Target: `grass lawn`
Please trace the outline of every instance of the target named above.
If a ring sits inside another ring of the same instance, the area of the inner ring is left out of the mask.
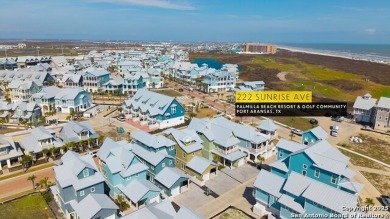
[[[386,195],[390,195],[390,176],[383,175],[379,174],[365,172],[361,172],[373,185],[376,188],[383,194]]]
[[[386,170],[383,166],[373,161],[360,156],[355,154],[348,151],[347,151],[340,149],[340,153],[341,152],[345,155],[351,158],[350,159],[350,160],[353,165],[359,166],[376,169],[382,170]]]
[[[339,145],[344,145],[345,148],[349,149],[368,156],[388,164],[390,164],[390,137],[374,133],[371,133],[373,134],[369,136],[367,135],[359,135],[359,136],[363,141],[363,143],[358,143],[347,141]]]
[[[0,206],[0,218],[14,219],[35,218],[54,218],[48,206],[42,196],[38,194],[27,196],[22,198],[5,204]]]
[[[218,114],[217,113],[215,110],[214,110],[210,108],[200,108],[196,114],[196,118],[199,118],[212,117]]]
[[[213,218],[216,219],[252,219],[249,217],[241,211],[236,209],[230,208],[228,209],[219,215]]]
[[[170,89],[165,89],[161,90],[153,90],[153,92],[159,93],[165,95],[173,97],[183,96],[182,94],[174,90]]]
[[[313,126],[314,125],[310,124],[309,119],[300,117],[268,117],[271,119],[279,122],[284,124],[295,128],[304,131],[311,129]]]

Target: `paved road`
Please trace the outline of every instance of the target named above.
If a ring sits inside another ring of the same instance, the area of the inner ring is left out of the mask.
[[[54,182],[54,174],[53,167],[49,167],[44,169],[33,172],[19,176],[8,179],[2,180],[0,182],[0,199],[4,198],[30,190],[32,189],[32,182],[27,180],[28,176],[34,175],[36,176],[35,183],[39,183],[39,181],[45,177],[49,177],[49,181]]]
[[[247,205],[250,205],[249,201],[246,200],[252,198],[250,197],[244,197],[244,193],[247,196],[252,195],[245,192],[249,186],[250,189],[252,187],[256,177],[253,177],[242,184],[231,190],[225,193],[217,198],[210,201],[206,203],[197,209],[196,210],[199,214],[203,215],[205,218],[209,218],[220,212],[221,212],[227,208],[232,205],[235,205],[239,203],[242,205],[244,204],[240,202],[247,202]],[[252,211],[247,213],[249,213],[253,215]]]

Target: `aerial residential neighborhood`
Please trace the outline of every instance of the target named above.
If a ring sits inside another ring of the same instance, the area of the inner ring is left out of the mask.
[[[0,2],[0,62],[0,219],[205,219],[390,218],[390,39],[388,23],[390,4],[385,1],[284,1],[274,1],[116,0],[42,1],[38,3],[22,0]]]

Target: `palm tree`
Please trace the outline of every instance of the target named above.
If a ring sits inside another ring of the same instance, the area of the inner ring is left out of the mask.
[[[45,148],[43,150],[42,148],[42,153],[45,157],[47,161],[50,156],[51,152],[49,149]]]
[[[197,114],[195,113],[190,113],[189,115],[191,119],[195,117],[196,117]]]
[[[365,204],[369,206],[373,206],[375,204],[373,200],[374,199],[368,198],[366,198],[365,203]]]
[[[54,147],[52,147],[51,149],[50,147],[50,152],[53,159],[53,161],[56,157],[58,153],[58,149]]]
[[[32,157],[29,155],[26,155],[22,156],[21,162],[24,169],[25,167],[25,172],[29,166],[30,167],[32,161]]]
[[[46,177],[42,178],[39,182],[39,183],[41,187],[46,189],[47,190],[48,189],[49,179],[48,177]]]
[[[72,142],[67,143],[68,147],[72,150],[74,150],[76,146],[76,143],[72,141]]]
[[[89,138],[88,140],[87,138],[89,148],[91,148],[93,143],[95,140],[93,138]]]
[[[79,144],[81,151],[85,151],[85,146],[89,145],[88,144],[88,141],[86,140],[81,140],[79,143]]]
[[[123,196],[122,195],[118,195],[115,201],[116,203],[119,207],[120,211],[123,211],[127,209],[128,205],[125,200]]]
[[[258,155],[257,157],[257,161],[258,160],[260,164],[260,169],[262,167],[262,163],[266,160],[265,159],[262,155]]]
[[[34,175],[32,175],[28,177],[27,180],[32,182],[33,189],[35,190],[35,182],[36,176]]]
[[[103,142],[105,138],[105,137],[100,135],[98,138],[98,144],[100,144],[100,146]]]

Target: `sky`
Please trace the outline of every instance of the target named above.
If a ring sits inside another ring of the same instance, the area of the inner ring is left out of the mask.
[[[250,42],[275,43],[349,43],[390,44],[390,0],[384,0],[247,0],[0,0],[0,38],[7,39],[44,39],[107,40],[134,40],[157,41]]]

